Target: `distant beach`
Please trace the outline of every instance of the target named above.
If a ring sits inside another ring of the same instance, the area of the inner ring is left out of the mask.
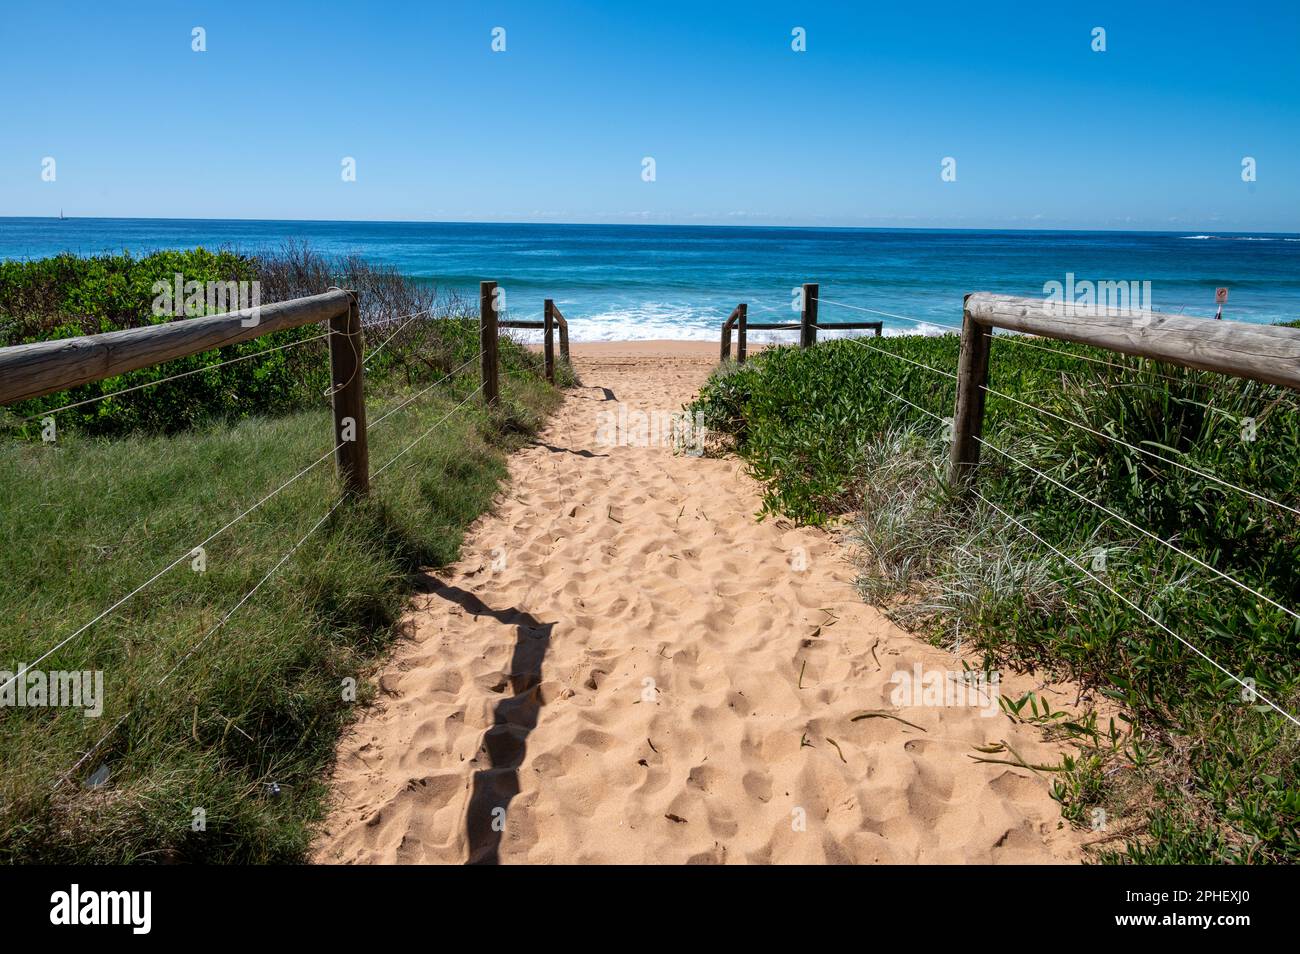
[[[569,320],[576,341],[659,339],[716,340],[719,325],[738,302],[747,300],[752,321],[792,318],[791,289],[803,282],[820,282],[824,319],[878,317],[855,309],[880,310],[886,334],[926,331],[959,323],[962,295],[979,290],[1038,296],[1050,281],[1150,281],[1156,310],[1212,316],[1216,286],[1231,288],[1225,318],[1269,323],[1300,318],[1300,235],[1246,233],[917,230],[539,224],[127,219],[0,218],[0,259],[34,259],[68,251],[83,254],[201,246],[254,251],[302,241],[327,254],[356,254],[474,299],[479,279],[496,279],[507,292],[506,307],[514,318],[540,317],[543,298],[554,298]],[[772,336],[753,331],[750,340],[758,344]]]

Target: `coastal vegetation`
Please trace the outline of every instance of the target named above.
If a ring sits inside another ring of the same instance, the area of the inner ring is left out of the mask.
[[[179,273],[199,281],[259,280],[263,304],[341,286],[357,289],[373,358],[366,368],[372,483],[370,498],[341,505],[331,454],[328,354],[318,328],[301,328],[10,407],[0,439],[0,507],[5,533],[0,555],[0,668],[103,672],[102,713],[55,707],[0,708],[0,857],[9,862],[289,862],[301,860],[324,812],[329,766],[338,734],[372,693],[366,676],[399,631],[403,607],[425,568],[455,561],[466,526],[488,508],[506,474],[505,456],[535,433],[560,396],[543,378],[540,357],[507,338],[500,345],[502,403],[486,410],[478,394],[478,318],[452,297],[353,258],[329,259],[298,246],[263,255],[194,251],[0,263],[0,345],[113,330],[161,319],[152,314],[153,283]],[[41,418],[80,401],[58,414],[58,440],[41,440]],[[191,549],[223,527],[196,561]]]
[[[1289,862],[1300,860],[1300,791],[1295,768],[1299,737],[1292,716],[1300,707],[1300,573],[1300,472],[1300,399],[1290,390],[1129,358],[1081,346],[995,336],[982,458],[971,496],[957,496],[944,479],[954,381],[959,339],[950,335],[828,341],[808,350],[786,347],[766,349],[745,365],[720,367],[690,408],[742,455],[764,488],[763,514],[843,527],[855,550],[863,596],[901,625],[943,646],[976,651],[976,666],[1025,668],[1079,683],[1087,691],[1079,712],[1056,711],[1040,696],[1003,700],[1009,718],[1036,723],[1068,746],[1062,764],[1032,768],[1049,775],[1067,821],[1095,832],[1090,853],[1097,861],[1146,863]]]

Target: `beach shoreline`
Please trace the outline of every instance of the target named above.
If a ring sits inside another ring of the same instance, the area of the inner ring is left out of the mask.
[[[573,341],[570,345],[571,355],[575,358],[601,359],[619,357],[639,357],[718,358],[720,345],[717,341],[713,342],[685,339],[652,339],[634,340],[593,341],[585,342]],[[542,345],[529,343],[530,349],[540,350]]]

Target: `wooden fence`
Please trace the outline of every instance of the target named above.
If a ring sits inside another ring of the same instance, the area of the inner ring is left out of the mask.
[[[370,471],[364,388],[364,338],[357,301],[353,292],[335,288],[324,293],[247,309],[86,336],[0,348],[0,405],[41,397],[162,363],[245,342],[274,332],[328,321],[336,467],[346,496],[361,497],[369,493]],[[554,332],[558,329],[561,359],[569,361],[568,323],[551,299],[545,300],[543,321],[497,321],[495,307],[497,282],[480,283],[481,336],[481,370],[485,402],[498,401],[498,328],[524,328],[544,330],[546,379],[555,382]]]
[[[362,496],[369,492],[369,465],[364,396],[363,335],[355,294],[336,288],[321,294],[247,309],[100,334],[0,348],[0,405],[35,398],[169,361],[237,344],[275,332],[320,322],[328,322],[336,466],[346,494]]]
[[[356,296],[337,287],[322,294],[242,310],[107,333],[0,348],[0,405],[40,397],[161,363],[237,344],[277,331],[328,321],[336,466],[346,494],[361,496],[369,491],[369,461],[364,393],[364,340]],[[1068,303],[975,292],[965,297],[948,479],[956,486],[967,483],[979,462],[992,333],[995,328],[1089,345],[1119,353],[1300,389],[1300,329],[1143,312],[1123,315],[1086,313]],[[542,321],[498,320],[496,281],[480,283],[481,371],[485,403],[499,401],[498,339],[501,328],[542,330],[546,379],[555,382],[554,338],[558,330],[561,359],[569,361],[568,323],[551,299],[545,299]],[[721,359],[731,358],[731,330],[737,330],[737,362],[746,360],[748,330],[799,330],[801,348],[815,346],[818,330],[883,330],[881,321],[818,323],[819,285],[805,283],[799,323],[749,323],[746,303],[739,304],[722,325]]]
[[[499,366],[498,345],[500,329],[519,329],[542,330],[544,334],[544,359],[546,380],[555,384],[555,362],[554,339],[558,329],[561,359],[567,363],[570,359],[569,340],[567,321],[551,299],[544,299],[543,320],[500,320],[498,313],[498,282],[483,280],[480,284],[480,327],[482,359],[482,376],[485,400],[489,404],[495,404],[499,399]]]
[[[881,336],[883,325],[881,321],[863,321],[837,322],[831,325],[818,323],[819,285],[814,282],[802,285],[802,298],[799,322],[776,323],[764,322],[748,322],[748,304],[744,303],[738,304],[723,324],[721,330],[720,360],[725,361],[731,358],[732,350],[732,329],[737,331],[736,362],[744,363],[747,356],[747,330],[784,331],[800,331],[800,347],[809,348],[816,344],[818,329],[827,330],[873,330],[877,337]]]
[[[1126,314],[1097,314],[1067,303],[975,292],[965,296],[948,480],[955,486],[969,485],[979,462],[992,333],[997,328],[1098,347],[1110,351],[1292,388],[1300,391],[1300,329],[1145,312]]]

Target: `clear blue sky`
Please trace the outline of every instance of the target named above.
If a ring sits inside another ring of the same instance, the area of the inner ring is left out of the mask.
[[[271,2],[10,3],[3,12],[3,118],[0,122],[0,215],[108,216],[772,224],[871,226],[1300,230],[1300,5],[1295,0],[1242,3],[933,2],[857,3],[589,2],[585,3]],[[1242,157],[1257,159],[1257,182],[1241,181]],[[207,53],[190,50],[194,26],[206,28]],[[956,182],[940,181],[942,158],[956,158]],[[807,30],[807,52],[791,51],[791,29]],[[340,180],[344,156],[356,158],[357,182]],[[1092,52],[1092,28],[1105,27],[1107,52]],[[492,30],[506,28],[506,52],[491,52]],[[40,180],[45,156],[57,160],[55,183]],[[656,182],[641,180],[645,156],[656,159]]]

